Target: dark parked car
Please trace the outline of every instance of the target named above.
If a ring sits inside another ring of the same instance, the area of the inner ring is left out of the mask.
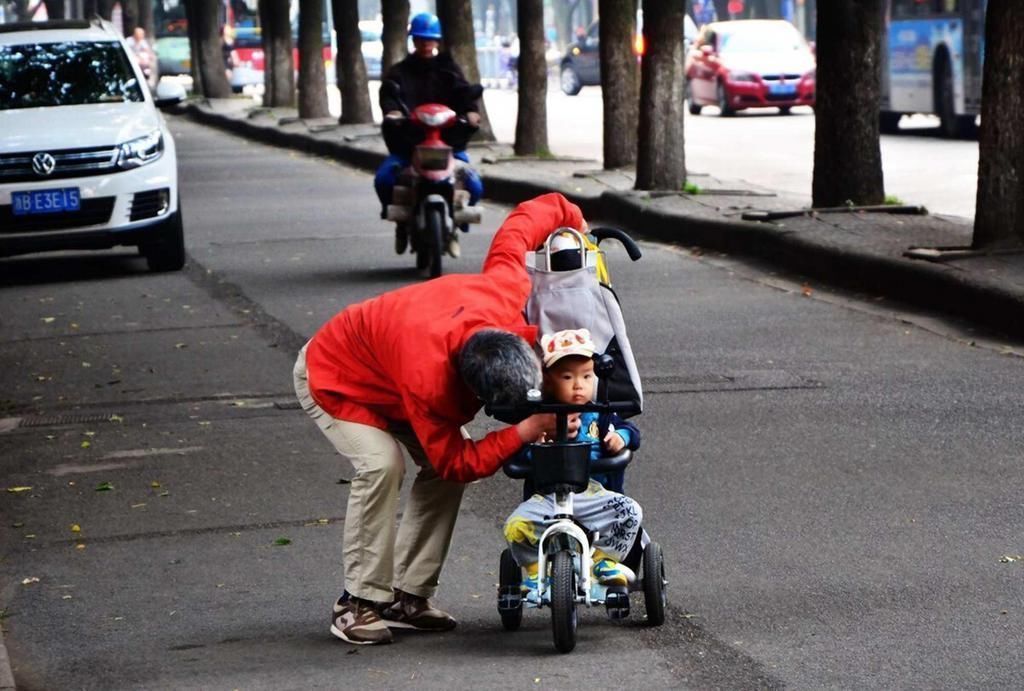
[[[721,115],[728,116],[739,110],[754,107],[777,107],[785,115],[794,105],[814,106],[816,79],[815,57],[812,49],[794,25],[782,20],[737,20],[706,24],[688,53],[685,70],[687,81],[686,96],[691,114],[699,114],[704,105],[718,105]]]
[[[599,20],[592,23],[584,35],[570,45],[560,64],[560,83],[562,91],[568,95],[576,95],[585,86],[592,86],[601,84],[599,41]],[[697,35],[697,29],[690,16],[686,15],[684,19],[683,35],[684,41],[684,55]],[[642,29],[643,24],[642,13],[637,13],[637,33],[634,39],[634,51],[639,58],[644,52]]]

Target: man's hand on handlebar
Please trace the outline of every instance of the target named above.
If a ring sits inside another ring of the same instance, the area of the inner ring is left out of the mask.
[[[396,110],[386,112],[384,115],[385,118],[394,119],[399,119],[404,118],[404,114],[400,111]]]
[[[479,113],[474,111],[470,111],[465,114],[465,118],[468,123],[469,124],[475,127],[478,127],[480,123],[481,117]]]
[[[556,414],[535,414],[517,424],[516,428],[523,443],[531,443],[549,441],[554,441],[557,437],[557,427]],[[580,415],[576,413],[568,416],[567,435],[571,440],[577,437],[580,427]]]

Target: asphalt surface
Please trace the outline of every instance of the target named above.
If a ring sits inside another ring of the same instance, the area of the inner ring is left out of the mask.
[[[378,219],[368,175],[316,158],[260,145],[175,118],[191,265],[178,275],[147,275],[142,260],[125,253],[0,261],[2,409],[11,431],[0,433],[5,485],[33,489],[0,494],[4,634],[18,688],[612,688],[643,684],[652,688],[850,687],[899,688],[1019,687],[1024,603],[1020,452],[1021,359],[977,339],[954,323],[815,287],[737,260],[648,243],[637,265],[613,250],[611,263],[645,385],[644,446],[627,478],[627,490],[644,505],[647,527],[665,549],[670,585],[669,621],[659,630],[643,626],[641,600],[628,624],[609,623],[600,611],[586,612],[575,653],[554,654],[546,616],[529,611],[519,634],[503,633],[493,605],[501,525],[520,489],[502,476],[469,487],[438,601],[461,621],[452,634],[401,636],[395,646],[356,650],[327,633],[329,605],[341,587],[340,539],[349,465],[335,456],[312,424],[289,406],[293,352],[324,321],[346,304],[419,279],[410,258],[392,254],[391,228]],[[478,271],[490,237],[508,209],[490,205],[450,270]]]

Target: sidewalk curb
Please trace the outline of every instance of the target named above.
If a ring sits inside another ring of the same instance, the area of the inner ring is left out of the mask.
[[[559,191],[580,207],[586,217],[619,225],[638,238],[687,246],[694,246],[759,259],[822,282],[860,292],[884,296],[965,319],[1011,336],[1024,337],[1024,292],[1011,290],[993,281],[973,278],[951,266],[825,245],[771,225],[745,221],[729,221],[661,210],[642,203],[641,193],[609,191],[596,195],[589,195],[488,171],[484,175],[486,199],[513,205],[543,193]],[[383,153],[293,132],[285,132],[276,127],[215,113],[192,102],[180,110],[194,120],[265,143],[328,157],[372,173],[384,158]]]

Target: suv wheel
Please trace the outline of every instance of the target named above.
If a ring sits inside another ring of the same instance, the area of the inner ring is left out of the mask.
[[[560,76],[560,83],[562,91],[567,95],[573,96],[578,94],[582,88],[582,84],[579,76],[575,68],[571,65],[562,65]]]
[[[153,229],[154,239],[141,245],[139,250],[145,257],[150,270],[156,272],[176,271],[183,268],[185,261],[185,253],[181,205],[179,200],[179,208],[175,214]]]

